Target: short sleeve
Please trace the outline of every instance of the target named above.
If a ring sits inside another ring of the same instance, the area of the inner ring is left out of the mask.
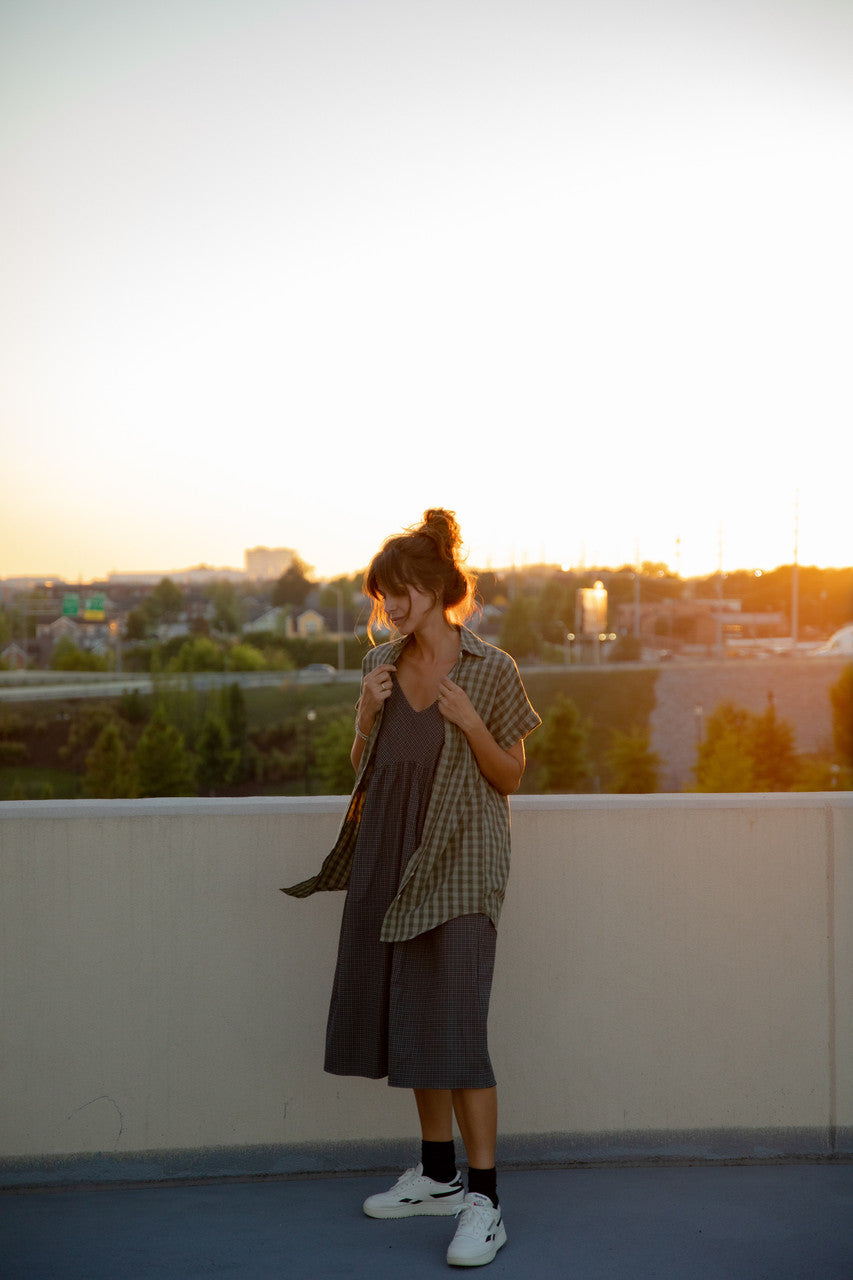
[[[541,719],[528,700],[520,675],[513,659],[508,655],[504,654],[488,725],[489,729],[499,746],[505,750],[513,746],[541,724]]]

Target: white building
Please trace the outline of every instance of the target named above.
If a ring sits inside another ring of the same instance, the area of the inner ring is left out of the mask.
[[[295,553],[292,549],[280,548],[256,547],[252,549],[247,549],[244,554],[246,573],[249,579],[256,580],[278,579],[291,566],[295,558]]]
[[[223,581],[242,582],[247,579],[244,571],[227,567],[219,568],[201,565],[196,567],[185,569],[132,572],[119,571],[110,573],[107,580],[111,584],[134,586],[155,586],[167,578],[177,585],[205,585],[212,582]]]

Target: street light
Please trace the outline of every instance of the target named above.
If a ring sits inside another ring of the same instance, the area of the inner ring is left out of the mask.
[[[311,755],[311,735],[312,727],[317,717],[317,712],[313,709],[309,709],[306,713],[305,765],[305,795],[311,795],[311,777],[310,773]]]
[[[109,624],[109,631],[114,641],[115,647],[115,669],[116,673],[122,673],[122,640],[121,623],[118,619],[114,619]]]

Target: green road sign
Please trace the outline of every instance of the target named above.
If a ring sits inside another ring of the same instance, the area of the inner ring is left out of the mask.
[[[76,594],[65,594],[63,598],[62,613],[63,616],[76,617],[79,612],[79,596]]]
[[[105,596],[102,594],[96,594],[86,599],[85,606],[84,619],[92,621],[102,621],[105,617]]]

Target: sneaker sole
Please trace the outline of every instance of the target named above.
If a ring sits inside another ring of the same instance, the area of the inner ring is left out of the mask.
[[[364,1203],[363,1210],[367,1216],[378,1219],[396,1219],[417,1216],[455,1216],[459,1207],[464,1202],[461,1193],[458,1198],[441,1201],[429,1201],[403,1205],[371,1205],[369,1200]]]
[[[507,1235],[502,1222],[494,1241],[483,1253],[474,1256],[454,1258],[448,1250],[447,1261],[449,1265],[458,1266],[479,1266],[488,1264],[494,1259],[499,1249],[507,1243]]]

